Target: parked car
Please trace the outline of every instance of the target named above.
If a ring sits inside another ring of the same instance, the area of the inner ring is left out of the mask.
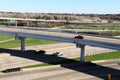
[[[53,56],[62,56],[63,54],[63,52],[57,52],[53,53]]]

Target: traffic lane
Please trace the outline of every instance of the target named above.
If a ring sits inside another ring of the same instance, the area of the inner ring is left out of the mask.
[[[100,77],[98,78],[103,79],[103,76],[100,75],[106,74],[105,75],[109,72],[108,71],[110,72],[111,70],[112,74],[116,73],[120,73],[117,71],[120,70],[120,66],[117,64],[114,63],[116,62],[113,62],[107,65],[105,66],[107,67],[100,67],[103,65],[95,67],[94,66],[92,67],[79,66],[73,65],[74,70],[72,69],[71,69],[64,67],[49,68],[40,70],[39,69],[27,71],[19,72],[11,73],[0,75],[0,78],[3,80],[14,80],[12,79],[17,80],[49,80],[47,79],[54,80],[66,80],[77,79],[81,79],[79,80],[86,78],[86,77],[91,78],[91,76],[94,77]],[[89,71],[89,75],[88,73]]]
[[[47,79],[56,80],[67,80],[76,79],[80,79],[80,80],[85,78],[86,76],[88,77],[92,77],[90,76],[94,77],[98,77],[102,78],[101,74],[102,75],[105,74],[105,76],[108,72],[108,71],[110,72],[111,70],[112,74],[117,73],[118,73],[118,70],[120,70],[120,68],[118,64],[116,64],[113,62],[112,64],[111,62],[111,66],[109,62],[108,66],[104,67],[99,67],[101,66],[93,67],[95,66],[91,67],[87,67],[89,66],[84,67],[84,66],[82,67],[78,65],[79,66],[74,65],[74,70],[72,69],[66,68],[64,67],[50,68],[39,70],[40,69],[29,71],[19,72],[7,74],[6,76],[6,74],[2,75],[0,75],[0,78],[3,80],[9,80],[11,79],[14,80],[12,79],[17,80],[21,80],[19,79],[24,80],[49,80]],[[89,72],[89,74],[87,73],[85,72]],[[114,63],[114,67],[113,65]],[[114,69],[115,68],[117,69]]]
[[[99,78],[95,77],[91,77],[90,79],[90,77],[83,79],[76,79],[79,80],[108,80],[108,74],[107,76],[103,76],[104,79]],[[111,75],[111,80],[120,80],[120,74],[116,75]]]
[[[71,46],[71,47],[61,48],[46,50],[47,55],[48,54],[51,54],[55,52],[63,52],[63,56],[60,57],[73,58],[75,58],[80,56],[80,54],[81,50],[78,48],[73,47]],[[116,50],[102,48],[96,47],[86,46],[85,49],[85,56],[90,55],[99,54],[111,52],[115,51]]]
[[[40,49],[46,51],[46,54],[51,54],[51,55],[56,52],[63,52],[64,53],[63,56],[60,57],[74,58],[78,57],[80,54],[80,48],[76,48],[76,45],[75,44],[67,43],[58,43],[60,44],[55,44],[45,45],[31,46],[26,47],[27,50],[34,50],[39,51]],[[116,51],[117,50],[109,49],[101,48],[97,47],[87,46],[85,48],[85,55],[91,55],[104,53]]]
[[[40,46],[31,46],[29,47],[28,45],[27,49],[29,50],[33,49],[34,50],[42,49],[43,51],[43,48],[46,52],[46,54],[52,55],[53,53],[58,52],[63,52],[63,55],[61,56],[59,56],[65,58],[70,59],[74,58],[79,57],[80,53],[80,49],[75,47],[75,45],[66,43],[61,43],[59,44],[44,45]],[[43,58],[39,56],[35,58],[37,59],[37,60],[33,59],[34,60],[27,58],[29,59],[23,57],[19,55],[17,56],[7,56],[3,58],[2,56],[0,60],[1,62],[0,61],[1,66],[0,64],[0,69],[3,70],[7,68],[16,67],[18,67],[30,65],[39,64],[44,63],[39,59],[39,61],[38,58],[41,58],[41,59]],[[103,53],[106,52],[104,53],[108,52],[111,52],[112,50],[101,48],[96,47],[94,48],[95,47],[86,46],[85,56],[86,55],[90,55]],[[48,61],[53,60],[57,60],[55,59],[51,58],[53,59],[51,59]],[[30,54],[26,55],[26,56],[30,56],[28,55]],[[43,57],[45,58],[44,55]],[[56,46],[58,47],[55,47]]]
[[[16,76],[18,76],[22,75],[20,76],[25,75],[29,75],[35,73],[36,74],[41,73],[45,74],[44,73],[48,72],[57,71],[55,72],[63,70],[66,68],[58,67],[49,67],[51,68],[46,68],[42,69],[38,68],[40,69],[31,69],[18,72],[10,73],[6,73],[8,74],[2,73],[0,74],[0,78],[6,78],[9,77],[7,78],[14,76],[12,77]]]
[[[67,43],[57,43],[59,44],[55,44],[43,45],[29,46],[26,47],[26,50],[34,50],[38,51],[42,50],[46,52],[46,54],[50,54],[51,55],[56,52],[63,52],[64,53],[63,56],[60,57],[73,58],[79,57],[80,53],[80,48],[76,48],[76,45],[75,44]],[[91,55],[104,53],[116,51],[117,50],[109,49],[101,48],[97,47],[87,46],[85,48],[85,55]],[[12,49],[18,50],[21,48],[13,48]]]
[[[99,67],[93,68],[89,69],[91,68],[87,68],[85,69],[84,67],[84,70],[80,71],[81,72],[77,71],[69,72],[62,74],[55,75],[51,76],[45,77],[34,79],[32,80],[81,80],[87,78],[85,77],[91,78],[92,77],[101,79],[105,79],[106,78],[102,76],[105,76],[109,73],[107,72],[111,72],[113,74],[111,75],[116,74],[118,73],[120,76],[120,72],[119,72],[120,68],[119,67],[118,65],[114,65],[114,67],[112,66],[113,67],[111,68],[104,67]],[[119,69],[119,70],[114,71],[112,68],[114,68],[115,68]],[[77,68],[77,70],[80,70],[80,68]],[[89,71],[89,75],[88,73]]]

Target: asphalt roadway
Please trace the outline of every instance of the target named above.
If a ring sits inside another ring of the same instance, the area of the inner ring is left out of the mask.
[[[34,69],[27,70],[19,72],[7,73],[8,74],[1,73],[0,76],[0,80],[107,80],[107,76],[109,72],[111,75],[111,80],[119,80],[120,78],[120,60],[113,60],[111,61],[95,62],[81,63],[78,62],[78,63],[71,64],[67,65],[63,65],[50,67]]]
[[[27,48],[27,53],[22,53],[18,50],[21,48],[4,49],[2,49],[4,50],[0,49],[0,70],[5,70],[3,69],[18,67],[30,65],[38,64],[46,62],[58,60],[65,59],[70,59],[75,58],[80,56],[80,50],[79,48],[75,48],[77,47],[73,44],[65,43],[57,43],[59,44],[39,45],[33,46],[29,46],[25,47]],[[85,55],[91,55],[105,53],[114,51],[114,50],[102,48],[96,47],[86,46],[85,51]],[[55,52],[63,52],[63,56],[57,57],[50,56]],[[33,52],[35,51],[39,51],[40,50],[44,50],[46,52],[45,55],[37,55]]]

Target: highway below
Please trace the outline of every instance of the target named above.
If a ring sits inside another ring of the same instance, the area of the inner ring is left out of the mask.
[[[31,65],[40,64],[46,62],[53,61],[61,59],[71,59],[76,58],[80,56],[80,52],[81,52],[79,48],[75,48],[77,47],[73,44],[67,43],[56,43],[58,44],[53,44],[41,45],[31,46],[27,46],[26,50],[28,50],[26,51],[32,50],[32,52],[22,53],[18,51],[20,51],[19,49],[21,48],[15,48],[3,49],[3,52],[1,48],[0,52],[1,50],[0,57],[0,70],[2,70],[10,68],[19,67]],[[86,46],[85,52],[85,56],[88,55],[100,54],[110,52],[117,51],[115,50],[102,48],[96,47]],[[49,55],[51,55],[56,52],[63,52],[63,55],[59,57],[61,58],[56,58]],[[33,51],[38,51],[41,50],[46,51],[45,55],[39,55],[39,56],[34,53]],[[30,57],[32,56],[33,58]]]
[[[107,78],[107,74],[110,73],[112,75],[112,80],[119,80],[120,77],[118,75],[120,75],[120,60],[113,60],[111,61],[98,62],[86,63],[85,65],[78,63],[70,65],[66,65],[56,66],[51,67],[32,69],[26,70],[19,72],[10,73],[4,74],[5,73],[0,73],[0,79],[3,80],[105,80]],[[116,79],[113,79],[114,78],[113,76],[116,76],[117,74],[117,76]]]

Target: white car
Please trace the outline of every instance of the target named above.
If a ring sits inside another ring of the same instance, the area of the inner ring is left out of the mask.
[[[63,52],[57,52],[53,53],[53,56],[62,56],[63,54]]]

